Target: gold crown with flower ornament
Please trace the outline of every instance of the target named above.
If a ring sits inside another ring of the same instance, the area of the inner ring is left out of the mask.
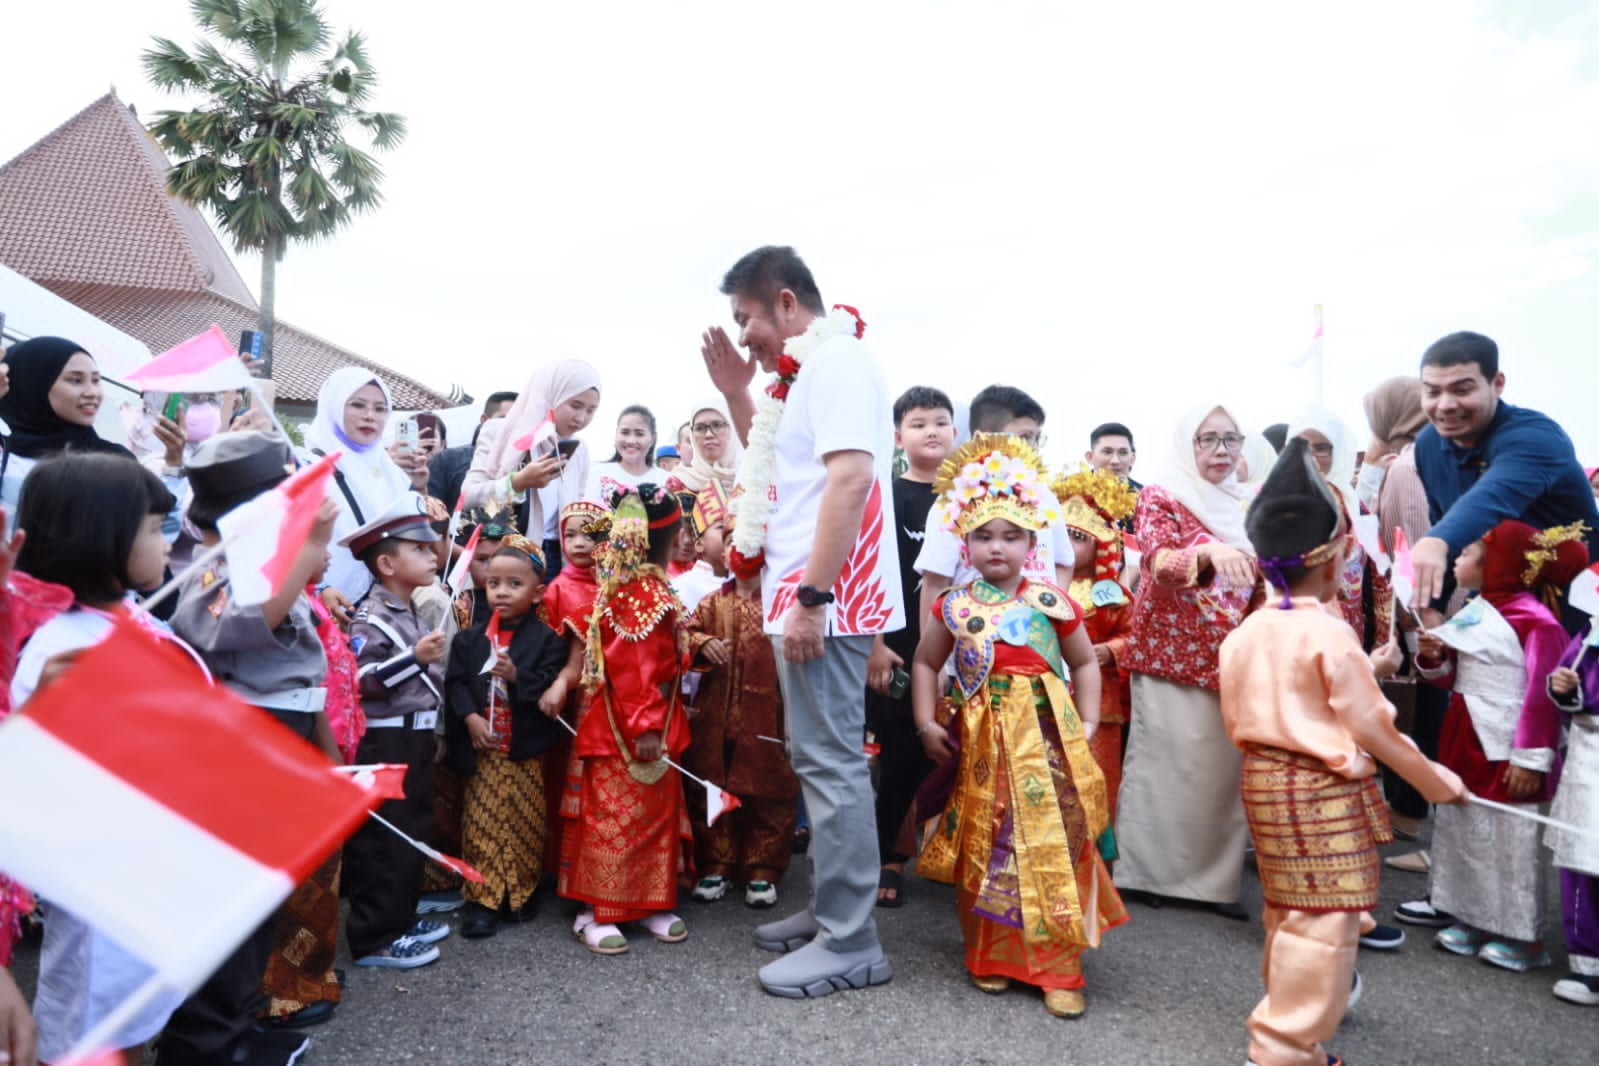
[[[1083,463],[1077,472],[1057,477],[1050,487],[1060,503],[1064,524],[1082,531],[1100,542],[1117,540],[1116,524],[1133,514],[1139,496],[1126,479],[1107,469],[1093,469]]]
[[[963,537],[993,519],[1003,519],[1027,530],[1040,530],[1058,519],[1059,513],[1047,484],[1048,470],[1033,448],[1016,436],[1008,434],[980,433],[971,438],[942,463],[932,487],[941,497],[936,505],[942,526]]]

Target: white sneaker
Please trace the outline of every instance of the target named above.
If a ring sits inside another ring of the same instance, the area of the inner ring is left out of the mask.
[[[767,881],[752,881],[746,886],[745,899],[746,905],[753,908],[769,908],[775,906],[778,900],[778,894],[774,883]]]
[[[701,878],[691,892],[691,899],[702,902],[710,902],[718,900],[724,897],[729,886],[725,877],[713,875]]]

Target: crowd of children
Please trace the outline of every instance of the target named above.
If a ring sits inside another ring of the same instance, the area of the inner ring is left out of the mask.
[[[179,505],[165,480],[111,449],[67,450],[26,469],[4,614],[12,706],[22,706],[126,615],[185,650],[198,674],[270,714],[337,764],[404,764],[404,798],[391,798],[191,995],[154,1000],[114,1036],[130,1065],[153,1039],[163,1066],[229,1061],[292,1062],[306,1044],[296,1030],[329,1018],[342,993],[334,968],[340,912],[354,965],[406,970],[438,960],[453,908],[468,939],[536,917],[546,885],[574,905],[573,936],[596,956],[627,952],[630,934],[676,944],[690,936],[679,899],[712,904],[740,886],[748,907],[774,906],[805,817],[787,747],[778,659],[763,623],[760,570],[731,550],[736,450],[725,411],[711,406],[685,426],[712,444],[697,460],[683,438],[663,470],[632,447],[592,478],[608,497],[564,500],[547,525],[513,475],[477,492],[479,505],[458,516],[409,491],[335,540],[336,500],[325,503],[280,592],[258,607],[236,603],[223,557],[183,570],[165,622],[140,607],[138,597],[172,578],[164,523]],[[1262,1066],[1318,1066],[1343,1013],[1377,897],[1378,843],[1391,839],[1375,779],[1379,760],[1437,806],[1429,896],[1401,907],[1401,920],[1439,926],[1438,946],[1518,971],[1548,965],[1540,847],[1555,855],[1571,973],[1554,988],[1568,1002],[1599,1006],[1599,637],[1562,629],[1556,599],[1588,563],[1581,527],[1542,529],[1507,520],[1458,557],[1455,578],[1476,594],[1444,624],[1420,631],[1413,652],[1422,676],[1453,691],[1438,763],[1399,733],[1378,680],[1397,666],[1391,592],[1353,536],[1360,505],[1330,467],[1329,420],[1296,431],[1239,521],[1266,581],[1213,662],[1227,737],[1242,755],[1241,798],[1266,898],[1265,995],[1248,1021],[1250,1057]],[[954,404],[936,388],[911,388],[891,412],[903,465],[892,491],[907,626],[876,639],[869,662],[865,749],[874,760],[880,907],[907,902],[905,867],[953,886],[970,982],[994,995],[1016,982],[1040,989],[1049,1014],[1072,1018],[1085,1012],[1083,953],[1129,917],[1111,876],[1130,689],[1125,657],[1140,572],[1127,540],[1139,490],[1109,467],[1048,471],[1036,450],[1045,413],[1024,391],[993,386],[970,404],[971,438],[958,445]],[[35,1005],[42,1061],[56,1057],[147,974],[147,966],[47,900]],[[286,479],[298,460],[278,432],[221,432],[185,453],[183,518],[199,552],[219,544],[219,518]],[[322,584],[334,550],[365,567],[372,589],[348,610]],[[463,884],[427,865],[407,836],[457,852],[483,879]],[[1471,795],[1554,816],[1579,831],[1554,831],[1466,801]],[[473,538],[476,552],[449,609],[438,609],[441,578]],[[629,436],[655,443],[653,415],[628,408]],[[572,371],[572,396],[598,388]]]

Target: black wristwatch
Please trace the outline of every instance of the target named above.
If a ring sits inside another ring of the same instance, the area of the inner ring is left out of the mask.
[[[835,602],[835,595],[829,591],[824,591],[810,585],[801,585],[797,588],[796,595],[798,603],[805,608],[811,608],[828,604]]]

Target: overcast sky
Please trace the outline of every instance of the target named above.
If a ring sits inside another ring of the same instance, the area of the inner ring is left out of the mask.
[[[1599,463],[1596,257],[1599,253],[1599,8],[1579,2],[1233,3],[902,2],[521,4],[493,2],[425,8],[381,0],[324,0],[332,24],[364,30],[381,81],[374,105],[406,115],[411,136],[384,160],[386,205],[328,243],[290,251],[279,272],[279,316],[441,388],[518,388],[540,361],[580,355],[602,369],[605,402],[590,438],[601,448],[623,403],[650,403],[668,434],[708,392],[697,352],[703,326],[730,322],[719,276],[740,254],[761,243],[793,243],[813,266],[826,300],[859,305],[892,390],[932,383],[963,399],[995,380],[1029,388],[1049,409],[1047,452],[1057,461],[1081,454],[1091,424],[1115,417],[1136,429],[1144,474],[1169,451],[1173,413],[1202,396],[1233,403],[1250,429],[1289,418],[1312,398],[1309,375],[1285,367],[1307,344],[1315,303],[1326,304],[1327,401],[1364,435],[1359,397],[1387,375],[1412,372],[1425,345],[1452,329],[1479,329],[1500,341],[1510,401],[1540,408],[1566,424],[1587,464]],[[152,34],[197,39],[183,0],[121,0],[93,5],[10,5],[0,71],[0,158],[11,157],[112,86],[145,117],[173,103],[145,85],[138,58]]]

